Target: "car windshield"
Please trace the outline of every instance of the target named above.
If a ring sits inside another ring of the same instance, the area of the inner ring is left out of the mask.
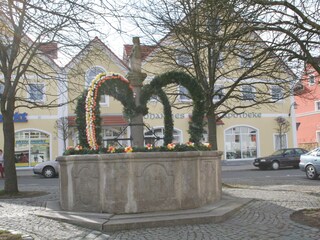
[[[275,152],[270,155],[280,155],[284,152],[283,148],[282,150],[278,150]]]
[[[311,152],[306,153],[306,155],[316,156],[319,150],[317,147],[316,149],[309,151]]]

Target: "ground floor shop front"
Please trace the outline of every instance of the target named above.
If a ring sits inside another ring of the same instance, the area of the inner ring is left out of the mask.
[[[240,115],[228,115],[217,123],[217,140],[218,150],[223,151],[222,159],[230,161],[251,160],[257,157],[267,155],[282,147],[297,147],[296,136],[295,122],[285,114],[275,114],[249,113]],[[64,142],[63,138],[60,136],[55,127],[56,118],[52,116],[48,117],[40,116],[23,123],[16,123],[15,128],[15,147],[16,167],[31,167],[40,162],[52,160],[63,154],[65,146],[74,146],[78,144],[77,131],[74,125],[70,124],[71,133],[68,140]],[[131,131],[127,121],[120,115],[102,115],[102,136],[104,147],[109,145],[120,146],[127,146],[131,145]],[[156,146],[163,145],[164,128],[163,119],[163,115],[150,113],[144,117],[145,127],[144,131],[145,139],[145,144],[151,143]],[[173,142],[178,143],[185,143],[189,141],[188,129],[190,117],[189,113],[179,112],[173,115],[174,125]],[[280,136],[276,130],[275,117],[281,116],[290,121],[292,126],[289,131]],[[208,142],[208,131],[205,127],[202,142]],[[1,135],[0,141],[3,141],[3,134],[1,131]],[[3,142],[0,142],[0,145],[3,149]]]

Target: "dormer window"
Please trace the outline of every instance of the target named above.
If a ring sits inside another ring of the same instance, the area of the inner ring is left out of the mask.
[[[94,78],[95,80],[95,78],[98,74],[106,72],[107,71],[103,68],[99,66],[96,66],[91,68],[86,72],[85,79],[85,87],[87,88],[91,83]]]
[[[106,71],[105,69],[99,66],[95,66],[91,68],[86,72],[85,81],[85,86],[86,88],[91,84],[92,80],[96,78],[97,75],[101,73],[105,73]],[[101,95],[100,102],[101,106],[102,105],[108,106],[109,104],[109,96],[107,95]]]
[[[179,49],[177,49],[176,57],[176,61],[178,65],[184,67],[188,67],[192,66],[193,62],[192,63],[192,58],[190,54],[187,50]]]

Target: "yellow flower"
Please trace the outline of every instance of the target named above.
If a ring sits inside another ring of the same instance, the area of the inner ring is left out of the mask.
[[[117,149],[113,146],[109,146],[108,150],[106,151],[110,153],[114,153],[116,150]]]
[[[167,146],[167,147],[169,150],[173,150],[174,149],[176,145],[173,143],[169,143]]]
[[[127,153],[129,153],[133,151],[132,147],[130,146],[126,147],[125,147],[124,151]]]
[[[209,143],[203,143],[204,146],[208,148],[211,148],[211,144]]]
[[[194,146],[194,143],[189,141],[189,142],[186,143],[187,146],[192,147]]]
[[[81,145],[77,145],[75,148],[76,151],[82,150],[83,149]]]

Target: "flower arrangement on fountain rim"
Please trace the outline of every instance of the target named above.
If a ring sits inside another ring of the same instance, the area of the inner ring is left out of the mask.
[[[125,147],[124,151],[125,153],[129,153],[133,152],[133,148],[130,146],[126,146],[128,147]]]
[[[113,146],[109,146],[107,152],[110,153],[115,153],[116,152],[116,148]]]
[[[170,143],[165,146],[158,146],[156,147],[151,144],[147,144],[146,146],[142,147],[136,147],[128,146],[124,147],[108,146],[107,148],[93,149],[86,148],[79,145],[75,146],[76,147],[69,146],[66,150],[63,155],[70,155],[93,154],[109,154],[120,153],[143,152],[173,152],[196,151],[208,151],[212,150],[211,148],[211,144],[207,143],[196,144],[192,142],[188,142],[184,144],[182,144]]]
[[[152,150],[153,149],[153,145],[151,144],[146,144],[146,146],[145,146],[147,150]]]
[[[174,143],[169,143],[168,145],[167,143],[167,148],[170,150],[174,150],[176,146],[176,144]]]

